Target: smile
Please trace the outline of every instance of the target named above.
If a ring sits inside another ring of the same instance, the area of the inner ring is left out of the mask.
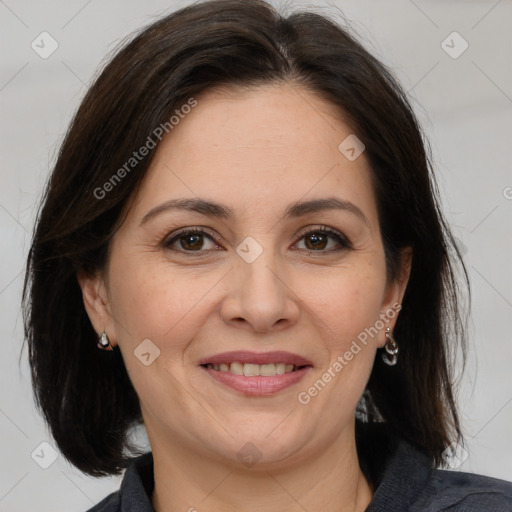
[[[275,394],[299,382],[313,367],[311,362],[298,355],[286,352],[279,352],[259,353],[238,351],[214,355],[199,362],[199,366],[205,370],[211,378],[223,385],[246,395],[258,395],[262,396]]]
[[[207,364],[206,368],[222,372],[229,372],[238,375],[243,375],[247,377],[260,376],[269,376],[282,375],[286,373],[292,373],[298,369],[303,368],[292,364],[280,363],[273,363],[261,365],[248,363],[243,364],[239,362],[234,362],[230,364],[220,363],[222,364]]]

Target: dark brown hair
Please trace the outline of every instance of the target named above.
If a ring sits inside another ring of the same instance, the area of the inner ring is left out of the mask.
[[[115,55],[89,89],[68,130],[44,194],[27,263],[23,295],[24,323],[36,402],[64,456],[83,472],[96,476],[119,473],[137,452],[130,442],[130,428],[142,422],[138,397],[129,379],[118,347],[111,353],[97,350],[97,337],[84,308],[76,273],[100,270],[106,262],[107,250],[123,211],[135,193],[153,158],[154,150],[129,170],[129,175],[98,198],[97,188],[103,186],[171,115],[192,98],[213,87],[227,84],[247,87],[284,82],[312,90],[345,115],[354,133],[366,145],[365,155],[370,162],[389,279],[398,278],[400,248],[411,246],[414,254],[409,282],[394,332],[400,345],[399,364],[391,368],[377,356],[365,395],[366,424],[371,426],[383,419],[393,440],[407,439],[440,466],[445,446],[462,438],[452,388],[451,352],[461,344],[465,360],[466,350],[455,263],[461,263],[463,282],[469,288],[467,273],[454,240],[442,214],[428,147],[408,100],[389,70],[365,50],[349,31],[324,16],[311,12],[300,12],[284,17],[264,1],[213,0],[191,5],[151,24],[128,42]]]

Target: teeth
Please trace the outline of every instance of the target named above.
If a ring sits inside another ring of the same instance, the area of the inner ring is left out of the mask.
[[[244,364],[243,371],[245,376],[259,376],[260,374],[260,366],[255,364]]]
[[[259,371],[260,375],[265,376],[272,376],[276,375],[276,365],[274,364],[264,364],[266,365],[262,365],[259,367]]]
[[[286,367],[287,366],[283,363],[279,363],[275,365],[276,367],[276,373],[277,375],[281,375],[285,373]]]
[[[237,375],[252,376],[270,376],[281,375],[293,372],[296,368],[294,364],[277,363],[273,363],[261,365],[247,363],[243,364],[238,362],[234,362],[230,364],[220,363],[222,364],[207,364],[207,369],[212,369],[217,371],[230,372]]]
[[[233,363],[231,363],[229,371],[232,373],[239,375],[244,375],[244,365],[240,364],[242,363],[235,362]]]

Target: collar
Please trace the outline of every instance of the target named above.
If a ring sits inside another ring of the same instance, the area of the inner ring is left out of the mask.
[[[404,440],[400,440],[394,452],[385,462],[379,476],[379,482],[372,501],[364,512],[389,512],[389,510],[407,510],[425,486],[430,477],[433,467],[428,457]],[[120,488],[120,512],[155,512],[151,502],[154,485],[153,460],[152,451],[133,459],[127,469]]]
[[[154,489],[153,456],[151,451],[138,457],[134,458],[126,470],[121,485],[119,492],[120,496],[120,503],[119,512],[155,512],[151,502],[151,497]]]
[[[364,512],[383,512],[408,510],[427,484],[433,470],[433,465],[427,456],[405,440],[401,440],[394,453],[384,464],[380,477],[380,482],[374,493],[372,501]]]

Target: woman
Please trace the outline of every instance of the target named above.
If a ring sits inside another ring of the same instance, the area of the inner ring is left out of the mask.
[[[455,338],[465,340],[453,265],[462,261],[440,210],[434,178],[419,126],[403,92],[389,72],[343,29],[321,15],[300,13],[284,18],[263,1],[217,0],[191,5],[149,26],[116,54],[87,93],[70,127],[46,191],[28,261],[24,292],[26,333],[35,392],[39,406],[62,453],[78,468],[93,476],[117,474],[127,467],[122,486],[90,511],[252,510],[456,511],[510,511],[512,484],[480,475],[444,471],[462,441],[447,355]],[[143,455],[130,443],[130,429],[143,422],[152,450]]]

